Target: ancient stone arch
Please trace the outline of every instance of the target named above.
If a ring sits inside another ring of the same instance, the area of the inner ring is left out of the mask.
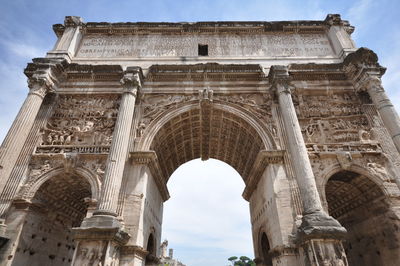
[[[44,263],[52,265],[71,265],[76,246],[72,232],[72,228],[79,226],[84,218],[90,216],[90,208],[93,208],[91,185],[86,178],[76,173],[66,173],[61,169],[55,169],[48,173],[44,174],[42,178],[36,182],[29,188],[27,192],[16,198],[12,207],[6,220],[10,224],[10,228],[19,232],[10,240],[14,242],[15,247],[8,247],[16,249],[14,255],[10,257],[15,265],[43,265]]]
[[[0,253],[1,265],[19,265],[28,261],[35,265],[142,265],[156,264],[160,255],[163,204],[170,196],[166,185],[171,174],[179,165],[195,158],[216,158],[229,164],[241,174],[246,186],[242,196],[249,204],[256,265],[355,265],[364,264],[397,265],[399,256],[400,119],[379,81],[385,71],[374,52],[366,48],[357,48],[350,36],[354,28],[338,15],[329,15],[322,21],[266,22],[133,23],[85,23],[78,17],[66,17],[65,23],[52,26],[59,40],[45,58],[35,58],[25,69],[30,91],[0,149]],[[367,249],[369,253],[365,256],[359,252]],[[368,241],[375,244],[366,247]]]
[[[383,265],[394,260],[395,253],[387,252],[388,249],[395,249],[397,241],[397,235],[388,232],[398,231],[399,223],[396,212],[392,210],[398,207],[398,197],[389,195],[387,190],[378,184],[371,178],[362,174],[349,170],[343,170],[337,172],[331,176],[326,184],[326,198],[329,208],[329,214],[336,218],[348,231],[345,243],[345,248],[349,264],[354,265],[362,264],[379,265]]]

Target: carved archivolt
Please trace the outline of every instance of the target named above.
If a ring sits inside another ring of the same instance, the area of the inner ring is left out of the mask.
[[[272,116],[271,106],[272,104],[269,94],[251,94],[247,93],[226,95],[212,93],[213,107],[230,112],[233,112],[255,127],[267,147],[271,149],[276,146],[275,142],[277,139],[277,130],[275,122]],[[141,104],[143,111],[138,127],[137,137],[140,138],[140,144],[138,145],[137,150],[148,150],[152,140],[157,130],[165,123],[179,114],[195,108],[199,108],[199,95],[195,94],[187,95],[172,95],[159,94],[155,95],[145,95],[142,100]],[[142,136],[146,136],[146,138],[141,138]]]
[[[381,189],[383,194],[388,195],[392,195],[395,189],[399,195],[399,192],[397,186],[394,182],[394,175],[386,169],[390,168],[386,159],[380,156],[372,155],[366,155],[362,157],[351,159],[350,164],[345,170],[342,164],[339,163],[337,159],[333,158],[316,160],[312,160],[313,169],[319,185],[321,197],[325,197],[326,184],[333,175],[344,170],[358,174],[370,180],[374,183]]]
[[[46,156],[33,156],[32,160],[31,160],[28,172],[28,177],[24,185],[20,189],[16,198],[25,199],[32,199],[39,188],[43,184],[48,180],[59,175],[77,175],[86,180],[90,184],[92,196],[93,199],[98,199],[100,194],[101,184],[104,173],[105,165],[105,158],[86,158],[77,164],[71,166],[71,163],[67,156],[54,156],[50,157]]]

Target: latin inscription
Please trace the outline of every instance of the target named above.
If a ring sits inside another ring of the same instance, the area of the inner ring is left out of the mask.
[[[209,50],[209,56],[220,57],[250,56],[255,57],[316,57],[333,56],[334,54],[326,34],[270,34],[266,35],[240,36],[226,35],[213,36],[211,35],[179,36],[151,35],[121,36],[85,36],[76,55],[78,57],[94,58],[127,57],[166,57],[189,56],[197,56],[197,48],[199,43],[208,44]]]

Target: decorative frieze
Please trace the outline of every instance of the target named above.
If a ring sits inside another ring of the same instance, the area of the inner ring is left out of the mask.
[[[115,95],[95,95],[91,96],[75,95],[71,96],[67,95],[60,95],[52,116],[42,130],[40,145],[36,148],[36,153],[64,153],[68,152],[89,153],[108,153],[111,142],[116,119],[118,114],[119,96]]]

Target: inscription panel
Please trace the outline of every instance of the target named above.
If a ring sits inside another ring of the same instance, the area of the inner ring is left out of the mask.
[[[119,58],[128,57],[167,57],[198,56],[198,44],[207,44],[208,48],[209,56],[222,57],[248,56],[255,57],[317,57],[334,56],[334,53],[326,34],[269,34],[265,35],[259,34],[257,35],[193,35],[187,36],[175,35],[171,36],[159,35],[114,36],[101,36],[89,35],[84,37],[81,42],[80,47],[76,54],[76,57],[92,58],[106,58],[115,57]]]

